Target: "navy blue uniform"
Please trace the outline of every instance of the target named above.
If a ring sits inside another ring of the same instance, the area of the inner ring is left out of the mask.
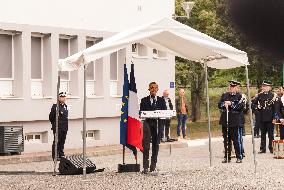
[[[143,148],[143,168],[148,170],[149,166],[149,158],[150,142],[152,139],[152,153],[150,170],[154,170],[156,167],[157,159],[159,148],[159,144],[157,120],[155,119],[146,119],[143,123],[143,142],[142,140]],[[158,96],[154,97],[153,97],[148,96],[141,99],[140,107],[140,111],[147,111],[162,110],[166,110],[167,108],[164,99]],[[160,128],[162,124],[160,119],[158,119],[159,128]]]
[[[57,146],[58,156],[59,158],[63,156],[64,156],[64,146],[68,129],[68,112],[67,105],[65,104],[61,104],[60,102],[59,106],[59,110],[58,127],[58,142]],[[49,116],[49,121],[51,122],[52,126],[53,133],[55,136],[56,130],[56,108],[57,104],[53,104]],[[52,157],[54,160],[55,154],[54,149],[55,145],[55,141],[53,141],[52,150]]]
[[[265,153],[266,151],[266,134],[268,133],[269,142],[269,146],[268,146],[271,153],[273,152],[272,142],[274,139],[274,126],[272,123],[273,117],[274,119],[275,109],[275,104],[274,104],[277,99],[277,95],[269,91],[270,92],[265,92],[259,93],[258,98],[257,96],[255,100],[257,104],[257,108],[259,111],[260,117],[259,115],[260,120],[261,138],[261,142],[260,149],[261,153]]]
[[[241,114],[245,106],[245,102],[243,101],[242,100],[242,95],[239,93],[233,93],[227,92],[222,94],[221,98],[218,104],[218,106],[221,112],[221,115],[220,119],[219,124],[222,125],[222,130],[224,141],[225,154],[224,158],[226,158],[228,153],[228,158],[230,161],[232,147],[231,143],[227,143],[233,141],[234,146],[236,154],[236,157],[241,160],[243,157],[241,149],[241,135],[239,129],[241,117]],[[227,113],[225,105],[225,101],[230,101],[232,105],[228,107],[228,134],[227,131]],[[228,150],[227,148],[228,145]]]

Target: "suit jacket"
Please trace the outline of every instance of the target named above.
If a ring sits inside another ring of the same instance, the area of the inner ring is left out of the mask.
[[[167,110],[166,103],[165,105],[165,100],[161,97],[157,96],[156,107],[156,109],[153,109],[153,105],[152,107],[151,102],[150,96],[148,96],[141,99],[140,107],[140,111],[147,111],[162,110]]]
[[[169,106],[170,110],[173,110],[173,105],[170,98],[168,98]],[[166,104],[166,100],[163,96],[163,98]]]
[[[167,110],[166,104],[164,99],[161,97],[157,96],[156,107],[156,109],[155,110],[151,104],[151,101],[150,96],[148,96],[141,99],[140,108],[140,112],[143,111],[148,111],[163,110]],[[157,121],[156,119],[146,119],[144,123],[146,123],[145,122],[149,124],[149,126],[155,126],[157,125]],[[162,124],[161,120],[162,121],[164,120],[159,119],[158,118],[159,122],[159,128]]]

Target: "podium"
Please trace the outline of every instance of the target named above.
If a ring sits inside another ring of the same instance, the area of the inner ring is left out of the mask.
[[[149,119],[169,119],[173,117],[174,116],[176,116],[176,110],[157,110],[153,111],[141,111],[140,117],[142,120]]]
[[[157,119],[157,126],[158,124],[158,119],[169,119],[175,116],[176,116],[176,110],[157,110],[153,111],[141,111],[140,117],[142,120],[142,121],[146,119]],[[165,124],[164,126],[164,132],[163,139],[161,140],[166,141],[165,132]],[[158,130],[158,125],[157,128]]]

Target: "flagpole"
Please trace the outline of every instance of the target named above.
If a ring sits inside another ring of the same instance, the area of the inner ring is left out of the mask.
[[[123,165],[125,165],[125,145],[123,145]]]

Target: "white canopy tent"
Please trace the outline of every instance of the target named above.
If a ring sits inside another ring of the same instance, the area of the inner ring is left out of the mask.
[[[167,52],[171,54],[185,58],[202,64],[205,70],[206,76],[206,86],[207,104],[208,124],[209,143],[210,159],[210,166],[212,166],[212,157],[210,123],[208,88],[207,66],[208,67],[219,69],[227,69],[245,66],[246,70],[247,81],[248,99],[250,104],[249,82],[247,65],[249,64],[247,54],[229,45],[219,41],[190,27],[168,18],[163,18],[148,24],[134,28],[117,34],[69,57],[58,60],[58,71],[73,71],[78,70],[81,66],[85,69],[87,64],[126,47],[134,43],[141,43],[151,48]],[[84,100],[83,123],[83,132],[85,135],[86,121],[86,96]],[[83,153],[84,155],[84,179],[86,170],[85,159],[86,148],[84,139]],[[252,136],[253,144],[253,150],[256,170],[255,149],[254,138]],[[252,114],[250,110],[251,120],[252,121]],[[251,121],[251,127],[254,128]]]
[[[194,61],[198,61],[210,57],[214,60],[213,57],[223,57],[226,59],[220,59],[217,61],[210,61],[206,64],[210,67],[220,69],[228,69],[248,65],[248,61],[247,54],[213,38],[209,37],[209,36],[169,18],[164,18],[152,23],[125,31],[117,34],[93,46],[64,59],[59,61],[59,70],[70,71],[77,70],[79,66],[84,65],[81,63],[88,63],[126,47],[133,43],[141,43],[151,48],[165,51],[184,58]]]

